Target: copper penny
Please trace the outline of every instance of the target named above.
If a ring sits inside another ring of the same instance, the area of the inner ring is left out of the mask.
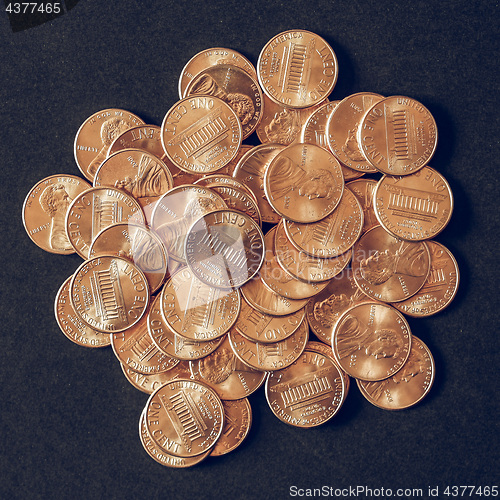
[[[327,286],[328,281],[324,281],[320,283],[311,282],[311,283],[299,280],[287,272],[284,268],[279,265],[275,253],[274,244],[276,229],[276,225],[268,231],[265,237],[266,257],[260,273],[260,276],[265,285],[278,294],[294,300],[299,300],[311,297],[319,292]]]
[[[412,174],[404,176],[384,176],[378,183],[374,193],[374,207],[376,216],[382,226],[393,235],[406,240],[417,241],[433,238],[444,229],[450,220],[453,208],[453,196],[450,186],[441,174],[428,166],[426,166]]]
[[[298,249],[293,245],[286,234],[283,220],[276,227],[274,243],[274,249],[277,262],[283,269],[296,278],[307,283],[320,283],[331,279],[343,270],[350,263],[352,252],[350,250],[337,257],[331,258],[327,258],[313,257]]]
[[[189,227],[201,216],[212,211],[227,208],[221,196],[213,191],[202,186],[188,185],[182,185],[174,188],[161,197],[156,204],[151,216],[152,226],[166,246],[169,256],[174,260],[185,263],[186,258],[185,251],[185,240]]]
[[[89,256],[90,245],[99,232],[112,224],[122,222],[130,222],[145,225],[145,219],[144,214],[138,202],[130,195],[116,188],[108,187],[95,187],[82,192],[74,198],[68,209],[65,220],[66,232],[72,245],[80,256],[85,259]]]
[[[197,380],[201,381],[213,389],[219,396],[223,400],[237,400],[248,396],[260,388],[264,381],[266,376],[264,372],[251,368],[245,363],[239,360],[232,349],[227,336],[225,336],[223,341],[217,349],[205,357],[194,361],[190,361],[190,368],[192,376]]]
[[[82,322],[76,314],[69,298],[69,289],[71,278],[70,276],[61,286],[56,296],[54,310],[56,319],[59,327],[67,338],[79,346],[95,348],[109,346],[111,343],[110,335],[107,333],[103,333],[95,330]]]
[[[283,316],[275,316],[261,312],[254,308],[243,298],[241,305],[241,310],[237,320],[234,326],[236,330],[244,336],[255,342],[268,343],[278,342],[287,338],[295,332],[305,318],[305,309],[303,308],[291,314]]]
[[[315,145],[297,144],[288,147],[279,152],[273,159],[266,170],[264,178],[264,189],[268,201],[275,211],[287,219],[302,223],[311,223],[322,219],[334,211],[341,199],[344,188],[344,181],[342,171],[338,162],[331,153]]]
[[[255,342],[241,335],[235,328],[231,329],[228,335],[231,346],[237,357],[243,362],[249,366],[258,370],[267,371],[272,371],[279,370],[293,363],[301,355],[305,348],[308,338],[309,331],[307,321],[303,321],[292,335],[281,341],[270,343],[265,343]]]
[[[186,89],[197,74],[210,67],[215,66],[220,64],[234,66],[243,70],[255,79],[257,79],[256,69],[250,61],[240,53],[232,49],[218,47],[206,49],[194,55],[186,64],[181,72],[178,86],[179,96],[182,99],[185,95]]]
[[[253,148],[242,157],[236,167],[233,173],[233,177],[246,185],[256,195],[258,204],[263,222],[276,223],[282,218],[274,211],[268,201],[264,189],[264,177],[266,169],[272,160],[284,147],[278,144],[263,144]]]
[[[332,338],[332,347],[335,357],[344,371],[352,377],[370,381],[382,380],[392,376],[403,366],[409,355],[411,344],[411,333],[409,325],[402,314],[390,305],[382,303],[369,302],[354,305],[340,316],[335,325]]]
[[[183,268],[173,274],[164,286],[161,296],[161,307],[164,321],[174,332],[189,339],[206,341],[218,338],[225,334],[235,322],[239,313],[241,299],[237,289],[227,290],[212,287],[200,281],[189,268]]]
[[[310,299],[306,307],[307,320],[312,331],[319,339],[331,346],[333,328],[337,320],[343,313],[354,305],[369,300],[367,296],[360,291],[356,284],[350,267],[347,268],[329,282],[327,287],[317,295]]]
[[[239,287],[252,278],[259,270],[264,259],[264,237],[260,228],[252,218],[241,212],[229,210],[219,210],[202,216],[192,225],[187,234],[185,251],[187,264],[195,276],[203,282],[214,287],[221,288]]]
[[[192,184],[199,176],[195,174],[190,174],[181,170],[169,160],[165,152],[161,140],[161,127],[154,125],[145,125],[131,128],[125,131],[116,138],[111,145],[108,152],[108,157],[112,154],[125,149],[138,149],[152,154],[166,165],[172,176],[174,185],[175,186],[186,184]]]
[[[184,457],[190,457],[202,454],[214,446],[222,431],[224,420],[224,415],[222,403],[215,391],[199,381],[179,379],[165,384],[151,395],[146,405],[145,423],[147,432],[154,442],[166,451],[175,456]]]
[[[427,164],[434,153],[437,145],[437,128],[435,120],[427,108],[414,99],[402,96],[390,96],[373,105],[364,116],[358,130],[358,144],[367,161],[375,168],[383,173],[391,175],[408,175],[418,170]]]
[[[106,159],[109,148],[114,140],[123,132],[130,128],[141,125],[145,125],[144,121],[137,116],[125,110],[112,108],[114,109],[106,109],[93,114],[83,123],[77,132],[74,144],[74,155],[77,165],[82,173],[88,180],[92,181],[99,165]]]
[[[140,125],[123,131],[112,143],[109,148],[107,155],[108,157],[117,152],[126,149],[139,149],[152,154],[156,157],[160,159],[165,155],[161,141],[161,128],[156,125]]]
[[[362,233],[364,233],[373,227],[379,224],[375,214],[373,193],[377,185],[377,181],[370,179],[357,179],[346,184],[346,187],[349,188],[356,197],[360,203],[363,211],[363,226]]]
[[[221,99],[233,109],[241,123],[242,127],[242,139],[249,137],[255,130],[262,116],[262,92],[256,80],[245,71],[235,66],[227,65],[216,65],[205,69],[195,76],[186,89],[184,97],[199,95],[210,95]]]
[[[233,187],[241,191],[248,193],[255,201],[257,204],[257,196],[253,192],[247,185],[239,181],[230,175],[222,174],[211,174],[202,177],[193,183],[196,185],[201,185],[209,188],[226,186],[229,187]],[[239,149],[244,152],[241,157],[247,152],[254,147],[252,146],[243,146]]]
[[[284,226],[287,237],[296,248],[314,257],[329,258],[340,256],[352,248],[360,236],[363,226],[363,213],[360,203],[350,190],[346,188],[338,206],[332,213],[320,221],[309,224],[299,223],[284,219]]]
[[[330,116],[327,125],[327,135],[329,148],[342,164],[352,169],[362,172],[376,172],[379,171],[369,163],[361,152],[357,142],[357,133],[361,120],[369,109],[376,103],[382,100],[383,96],[377,94],[365,92],[361,92],[347,97],[342,100],[335,109]]]
[[[175,333],[166,323],[163,319],[161,308],[161,295],[157,295],[153,301],[147,317],[148,329],[149,334],[153,342],[159,350],[168,356],[181,360],[189,360],[198,359],[206,356],[212,352],[219,346],[223,339],[222,337],[204,342],[190,339],[181,336]],[[188,366],[188,372],[190,373]]]
[[[323,424],[336,415],[345,399],[346,383],[343,375],[335,362],[329,357],[316,350],[310,350],[309,343],[302,355],[289,367],[270,373],[265,386],[266,398],[271,409],[276,416],[285,423],[298,427],[309,428]]]
[[[129,261],[121,257],[105,256],[90,258],[78,267],[71,280],[69,294],[72,305],[78,317],[86,324],[98,331],[109,333],[114,333],[126,330],[138,322],[145,314],[149,303],[150,295],[148,283],[142,271]]]
[[[241,124],[236,114],[230,106],[220,99],[210,96],[195,96],[185,98],[173,105],[164,117],[161,128],[161,134],[162,144],[168,158],[180,169],[192,174],[203,174],[215,172],[225,166],[236,156],[242,140],[242,131]]]
[[[262,224],[261,214],[253,194],[249,194],[247,189],[243,190],[237,188],[226,184],[222,185],[216,184],[212,184],[210,187],[211,190],[219,194],[223,199],[228,208],[234,211],[238,211],[242,212],[253,219],[256,224],[260,227]]]
[[[398,410],[410,407],[420,402],[429,392],[432,386],[435,375],[435,364],[431,353],[427,346],[419,339],[413,335],[410,354],[407,360],[400,370],[391,377],[381,381],[375,382],[369,382],[361,380],[357,380],[358,387],[365,398],[371,403],[380,408],[390,410]]]
[[[75,251],[66,234],[65,219],[70,204],[76,196],[91,187],[87,182],[73,175],[60,174],[48,177],[38,182],[30,191],[24,201],[22,212],[22,220],[27,233],[31,240],[42,249],[52,253],[61,254],[71,254]]]
[[[169,169],[162,161],[152,154],[138,149],[124,149],[109,156],[99,167],[95,174],[93,183],[94,187],[103,186],[115,187],[124,191],[135,198],[139,203],[144,211],[147,219],[150,220],[151,215],[154,205],[159,198],[173,187],[173,178]]]
[[[316,104],[326,98],[331,92],[336,84],[338,73],[338,65],[336,56],[333,50],[325,40],[313,33],[303,30],[290,30],[274,36],[264,47],[259,56],[257,64],[257,72],[260,83],[265,93],[274,101],[293,108],[302,108]]]
[[[238,447],[244,440],[247,436],[250,430],[252,422],[252,412],[250,404],[247,398],[233,401],[223,400],[224,416],[224,424],[222,432],[211,453],[210,456],[220,456],[229,453]]]
[[[419,291],[425,283],[430,269],[430,255],[427,245],[423,242],[407,242],[393,236],[380,226],[376,226],[363,235],[354,247],[352,265],[355,280],[357,285],[365,294],[374,299],[386,302],[397,302],[407,299]]]
[[[314,111],[303,126],[301,133],[301,142],[310,144],[314,144],[323,148],[324,149],[331,151],[328,143],[327,130],[328,119],[340,101],[327,101]],[[346,182],[361,177],[363,173],[347,167],[341,163],[342,172]]]
[[[262,117],[256,129],[257,135],[261,143],[275,143],[287,146],[293,143],[308,142],[301,140],[301,132],[305,124],[311,115],[325,103],[327,99],[323,100],[319,103],[302,109],[294,109],[275,102],[264,94],[263,99],[263,112]]]
[[[169,356],[159,350],[153,342],[149,334],[148,330],[147,311],[140,320],[136,324],[124,331],[112,335],[111,342],[113,350],[120,363],[130,367],[137,372],[145,374],[152,374],[161,373],[169,370],[178,364],[179,360]]]
[[[173,380],[190,378],[189,366],[187,362],[180,362],[167,371],[156,373],[147,374],[141,373],[122,363],[120,365],[125,377],[130,383],[134,387],[144,393],[151,394],[161,386]]]
[[[164,284],[168,271],[168,256],[165,248],[159,237],[150,229],[141,225],[130,223],[118,223],[109,226],[96,235],[89,248],[89,257],[104,255],[117,255],[128,259],[143,271],[150,286],[151,293],[155,293]]]
[[[142,445],[149,456],[162,465],[173,468],[185,468],[193,466],[199,463],[209,456],[212,450],[211,448],[205,452],[196,456],[190,457],[178,457],[171,454],[157,444],[148,434],[145,422],[145,412],[142,413],[139,425],[139,432]]]
[[[443,245],[434,241],[427,241],[426,244],[429,249],[431,258],[431,266],[429,274],[423,287],[414,295],[409,299],[392,304],[400,311],[407,315],[415,317],[425,317],[433,315],[447,307],[454,298],[457,292],[459,283],[459,270],[457,262],[451,252]]]

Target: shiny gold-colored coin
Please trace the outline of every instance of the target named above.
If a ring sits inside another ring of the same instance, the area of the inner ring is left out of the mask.
[[[229,453],[238,447],[244,440],[247,436],[250,430],[252,422],[252,412],[250,404],[247,398],[232,401],[223,400],[224,416],[225,421],[222,432],[211,453],[210,456],[220,456]]]
[[[109,226],[96,235],[89,248],[89,257],[94,257],[102,255],[117,255],[128,259],[143,271],[149,283],[151,293],[155,293],[163,284],[166,278],[168,270],[168,256],[165,247],[155,232],[142,225],[130,223],[119,223]]]
[[[411,345],[411,333],[409,325],[403,315],[389,304],[369,302],[354,305],[340,316],[335,325],[332,338],[332,348],[336,359],[344,371],[352,377],[368,381],[376,381],[388,378],[395,374],[404,364],[409,356]]]
[[[346,184],[346,187],[352,191],[360,203],[363,211],[363,225],[362,234],[375,226],[380,224],[375,214],[373,193],[377,185],[377,181],[370,179],[357,179]]]
[[[234,110],[222,100],[211,96],[194,96],[183,99],[172,106],[165,116],[161,128],[161,134],[162,144],[167,156],[179,169],[192,174],[205,174],[214,172],[224,167],[236,156],[242,141],[242,129],[241,124]]]
[[[317,337],[324,342],[331,345],[333,328],[339,316],[351,307],[359,303],[368,301],[369,299],[365,294],[360,291],[356,284],[350,267],[345,269],[338,275],[329,281],[328,285],[325,289],[309,300],[306,309],[307,318],[310,328]]]
[[[68,339],[80,346],[93,348],[110,346],[111,342],[109,333],[103,333],[95,330],[82,322],[76,314],[70,300],[69,293],[69,289],[71,278],[70,276],[61,286],[56,296],[54,310],[57,323],[61,330]]]
[[[222,337],[207,341],[201,341],[189,339],[176,334],[163,319],[161,308],[161,295],[157,295],[153,301],[147,317],[148,331],[151,338],[156,347],[162,352],[168,356],[181,360],[192,360],[201,358],[207,356],[219,346],[223,339]],[[190,373],[188,366],[188,372]]]
[[[186,361],[178,363],[173,367],[166,371],[155,373],[150,373],[146,374],[135,371],[133,368],[122,363],[120,364],[125,377],[134,387],[144,393],[151,394],[161,386],[173,380],[190,378],[189,364]]]
[[[63,254],[71,254],[76,251],[68,238],[65,227],[65,218],[69,207],[74,198],[91,187],[87,182],[75,176],[62,174],[48,177],[40,181],[30,190],[24,202],[22,212],[22,220],[27,233],[31,240],[42,249],[52,253]]]
[[[386,302],[397,302],[407,299],[419,291],[425,283],[430,270],[430,256],[428,246],[423,242],[408,242],[395,237],[389,233],[381,226],[376,226],[363,235],[354,247],[352,263],[353,274],[357,285],[365,294],[374,299]]]
[[[406,240],[419,241],[433,238],[443,230],[451,218],[453,207],[453,197],[451,189],[445,178],[438,171],[426,166],[412,174],[396,177],[386,175],[380,179],[374,192],[374,208],[377,219],[386,230],[395,236]]]
[[[302,355],[289,367],[270,373],[265,386],[266,398],[271,409],[276,416],[285,423],[298,427],[309,428],[323,424],[335,416],[338,412],[345,398],[347,388],[345,379],[337,365],[331,358],[314,349],[309,349],[309,342]]]
[[[356,242],[360,236],[363,226],[363,213],[360,203],[350,190],[346,188],[338,206],[332,213],[320,221],[309,224],[299,223],[284,219],[284,226],[287,237],[296,248],[314,257],[331,258],[345,254]]]
[[[454,298],[457,292],[459,283],[459,270],[457,262],[451,252],[443,245],[434,241],[427,241],[426,244],[429,249],[431,258],[431,268],[425,284],[417,293],[407,300],[393,303],[394,307],[408,316],[417,317],[425,317],[433,315],[447,307]]]
[[[276,225],[269,230],[264,239],[266,248],[266,257],[260,273],[261,280],[272,290],[282,296],[295,300],[306,299],[315,295],[327,286],[328,281],[324,281],[320,283],[301,281],[290,274],[279,264],[275,254],[275,242]]]
[[[141,125],[145,125],[144,121],[134,114],[122,109],[106,109],[93,114],[81,126],[77,132],[74,144],[74,155],[77,165],[82,173],[88,180],[92,181],[97,170],[101,163],[106,159],[108,151],[112,143],[121,133],[130,128]]]
[[[313,257],[298,249],[294,246],[287,236],[283,221],[281,221],[276,227],[274,246],[275,253],[278,264],[291,275],[300,280],[309,283],[321,283],[331,279],[342,271],[347,266],[351,259],[352,252],[350,250],[337,257],[331,258],[327,258]]]
[[[206,452],[214,446],[222,431],[224,420],[224,413],[221,400],[213,389],[198,381],[180,379],[164,385],[151,395],[146,405],[145,421],[147,433],[155,443],[174,456],[183,457],[190,457],[197,456]]]
[[[178,85],[179,97],[182,99],[185,95],[186,89],[195,76],[210,67],[222,64],[234,66],[243,70],[255,79],[257,79],[257,74],[255,68],[251,62],[240,53],[232,49],[216,47],[203,50],[192,57],[186,64],[182,70]]]
[[[194,361],[190,361],[190,368],[193,379],[201,381],[213,389],[219,396],[223,400],[237,400],[248,396],[260,388],[264,381],[266,376],[265,372],[252,368],[238,359],[231,347],[228,336],[225,336],[223,341],[217,349],[205,357]]]
[[[113,351],[121,364],[131,368],[138,373],[147,374],[158,374],[169,370],[178,364],[179,360],[169,356],[159,350],[153,343],[148,331],[147,312],[138,322],[124,331],[111,335],[111,342]]]
[[[142,445],[149,456],[162,465],[173,468],[185,468],[193,466],[201,462],[211,453],[212,449],[208,449],[205,453],[190,457],[178,457],[168,452],[151,438],[147,431],[145,420],[145,411],[142,412],[139,424],[139,432]]]
[[[279,152],[273,159],[266,170],[264,178],[264,190],[269,203],[277,213],[290,220],[300,223],[311,223],[321,220],[333,212],[339,203],[344,189],[344,181],[342,171],[339,163],[332,154],[318,146],[305,144],[296,144],[288,147]]]
[[[379,171],[369,163],[361,152],[357,142],[357,133],[361,120],[369,109],[376,103],[383,99],[382,95],[366,92],[362,92],[348,96],[342,100],[335,109],[330,116],[327,125],[327,135],[329,148],[341,163],[347,167],[362,172],[376,172]]]
[[[264,238],[260,228],[251,217],[241,212],[228,210],[219,210],[200,217],[191,227],[187,233],[185,246],[186,262],[193,273],[200,281],[217,288],[224,288],[239,287],[252,278],[259,270],[264,259]]]
[[[133,197],[121,190],[111,187],[96,187],[84,191],[74,198],[67,211],[65,222],[66,232],[71,243],[78,254],[84,259],[88,258],[91,244],[99,232],[114,223],[135,223],[145,225],[145,217],[140,205]]]
[[[262,92],[256,80],[245,71],[235,66],[219,64],[221,65],[212,66],[202,71],[193,78],[186,89],[184,97],[199,95],[208,95],[216,97],[222,100],[232,108],[238,117],[242,126],[243,140],[252,134],[260,120],[262,115]]]
[[[226,290],[212,287],[200,281],[189,268],[183,268],[173,274],[166,283],[161,294],[161,307],[164,321],[175,333],[189,339],[206,341],[218,338],[225,334],[235,322],[239,314],[241,298],[237,289]]]
[[[281,218],[274,210],[268,202],[264,190],[264,177],[266,169],[274,157],[283,149],[282,145],[271,143],[273,144],[264,144],[254,147],[241,158],[233,173],[233,177],[246,185],[256,196],[262,219],[264,222],[277,223]]]
[[[410,407],[420,402],[429,392],[432,386],[435,375],[435,364],[431,353],[427,346],[419,339],[413,335],[410,354],[407,360],[398,372],[391,377],[381,381],[373,382],[369,382],[361,380],[357,380],[357,384],[363,396],[371,403],[380,408],[390,410],[398,410]]]
[[[335,358],[332,348],[331,343],[328,345],[322,342],[309,341],[306,346],[306,350],[317,352],[324,355],[331,361],[335,363],[340,373],[344,377],[345,387],[343,401],[345,401],[348,392],[350,387],[350,378],[348,374],[342,369]]]
[[[174,188],[161,197],[156,204],[151,216],[152,226],[167,248],[169,257],[179,262],[185,263],[186,258],[185,251],[185,240],[189,228],[200,216],[213,211],[227,208],[221,196],[213,191],[202,186],[188,185],[182,185]]]
[[[169,169],[162,161],[152,154],[139,149],[125,149],[116,152],[103,161],[96,172],[93,183],[94,187],[109,186],[118,188],[132,196],[139,202],[149,221],[154,205],[159,198],[173,187],[173,178]]]
[[[333,50],[325,40],[313,33],[303,30],[291,30],[280,33],[272,38],[263,48],[258,58],[257,69],[259,81],[264,91],[272,100],[292,108],[303,108],[316,104],[326,98],[331,92],[336,84],[338,73],[338,65],[336,56]]]
[[[368,162],[380,172],[391,175],[408,175],[420,169],[427,164],[435,152],[438,136],[436,122],[427,108],[417,101],[411,98],[403,96],[390,96],[374,104],[364,116],[359,127],[357,137],[360,150]]]
[[[156,158],[161,159],[165,154],[161,142],[161,128],[156,125],[140,125],[126,130],[119,135],[112,143],[109,148],[107,155],[108,157],[117,152],[126,149],[138,149],[153,154]]]
[[[241,311],[235,324],[234,328],[245,337],[255,342],[266,343],[271,343],[280,341],[286,339],[294,333],[303,321],[305,316],[305,309],[303,308],[291,314],[283,316],[275,316],[261,312],[254,308],[243,298],[241,305]]]
[[[125,258],[111,256],[101,256],[92,258],[84,262],[75,272],[71,280],[69,292],[71,303],[80,320],[95,330],[107,333],[116,333],[128,329],[137,323],[145,314],[149,304],[150,294],[148,283],[142,271]]]
[[[270,315],[281,316],[292,314],[305,306],[308,299],[295,300],[284,297],[273,291],[265,285],[260,276],[252,279],[240,288],[241,293],[251,306],[259,311]]]
[[[237,357],[243,362],[249,366],[258,370],[267,371],[273,371],[282,369],[291,364],[301,355],[304,350],[309,337],[309,332],[307,321],[304,320],[293,334],[284,340],[272,343],[266,343],[254,342],[240,334],[235,328],[231,329],[228,335],[231,346]]]

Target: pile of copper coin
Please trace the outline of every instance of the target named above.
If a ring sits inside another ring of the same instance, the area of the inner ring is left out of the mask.
[[[61,286],[55,301],[55,316],[62,331],[71,341],[86,347],[111,346],[128,381],[150,395],[138,420],[141,443],[153,459],[166,466],[187,467],[234,449],[246,438],[253,420],[248,396],[262,387],[272,412],[286,424],[306,428],[323,424],[336,415],[346,398],[352,377],[366,400],[385,410],[405,409],[417,403],[431,390],[435,369],[432,355],[426,345],[412,334],[407,318],[433,315],[447,306],[456,294],[459,278],[457,263],[448,249],[434,239],[449,222],[453,207],[452,191],[443,176],[428,164],[437,146],[437,128],[434,118],[422,104],[409,97],[360,92],[335,102],[327,100],[338,78],[336,54],[325,40],[309,31],[292,30],[274,36],[261,51],[256,67],[235,50],[220,48],[205,49],[186,63],[179,81],[179,99],[166,113],[161,126],[149,125],[125,109],[107,109],[92,114],[77,131],[74,146],[75,160],[84,178],[60,173],[39,181],[28,194],[23,209],[23,222],[30,238],[43,249],[57,254],[77,253],[85,260]],[[252,133],[259,145],[243,144]]]

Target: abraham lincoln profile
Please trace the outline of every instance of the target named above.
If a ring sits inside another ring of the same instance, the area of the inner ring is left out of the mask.
[[[72,200],[70,198],[63,184],[53,184],[46,187],[39,198],[39,202],[42,208],[51,218],[51,224],[49,240],[50,245],[53,250],[62,251],[73,250],[65,231],[65,217],[69,206]]]
[[[229,378],[229,377],[233,372],[238,371],[250,372],[255,371],[240,361],[230,349],[220,348],[212,354],[203,358],[199,362],[199,367],[200,373],[204,379],[214,384],[220,384]]]
[[[367,355],[372,356],[377,359],[384,358],[398,358],[402,347],[401,342],[394,330],[387,328],[379,329],[375,330],[365,325],[355,317],[348,315],[340,326],[337,344],[338,355],[342,359],[359,351],[363,351]]]
[[[318,198],[330,198],[337,187],[337,183],[331,172],[325,169],[318,168],[307,172],[289,158],[285,156],[277,156],[271,164],[272,172],[271,192],[274,199],[278,199],[283,197],[292,191],[296,191],[299,195],[307,198],[311,200]]]
[[[393,275],[398,274],[413,277],[422,277],[427,275],[429,268],[429,260],[423,245],[401,242],[399,248],[394,252],[388,249],[382,252],[377,251],[372,255],[360,262],[360,272],[364,279],[375,286],[383,283],[390,279]]]
[[[410,383],[412,379],[421,373],[424,373],[426,369],[426,361],[422,354],[415,350],[412,350],[408,359],[400,370],[390,378],[379,382],[365,382],[364,385],[366,390],[375,401],[378,401],[385,392],[386,386],[390,383],[399,384],[403,382],[406,383]]]
[[[122,250],[118,251],[118,255],[126,257],[135,263],[142,271],[150,273],[163,269],[164,265],[164,257],[158,243],[146,231],[138,230],[133,236],[130,249],[126,253]]]
[[[336,320],[342,312],[348,309],[353,304],[354,296],[350,297],[343,293],[338,295],[332,294],[323,301],[314,303],[313,314],[314,318],[325,328],[332,328]]]
[[[249,96],[241,93],[228,93],[222,88],[218,84],[210,75],[204,74],[194,80],[189,90],[189,95],[210,95],[219,98],[228,104],[235,112],[243,126],[249,123],[255,112],[255,108],[253,103]]]
[[[291,109],[285,108],[282,110],[275,113],[270,123],[264,127],[265,133],[268,140],[270,142],[286,145],[290,145],[296,138],[300,132],[301,128],[301,124],[300,115],[298,111]]]

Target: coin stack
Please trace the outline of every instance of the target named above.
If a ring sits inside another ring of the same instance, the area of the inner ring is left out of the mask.
[[[327,100],[337,81],[338,67],[334,51],[323,38],[302,29],[277,34],[262,48],[256,67],[237,51],[223,48],[205,49],[186,63],[179,80],[179,100],[167,111],[161,126],[150,125],[124,109],[106,109],[93,114],[79,127],[74,144],[75,160],[84,178],[61,173],[39,181],[28,194],[23,207],[23,222],[30,238],[43,249],[57,254],[77,253],[85,260],[60,288],[55,301],[55,316],[62,331],[71,341],[85,347],[111,346],[129,383],[150,395],[139,419],[139,435],[146,452],[159,463],[176,468],[192,466],[207,457],[225,454],[235,449],[248,435],[252,418],[248,396],[263,386],[271,411],[286,424],[306,428],[323,424],[337,414],[347,396],[352,376],[366,400],[383,409],[402,409],[416,404],[429,392],[434,378],[434,362],[428,347],[412,334],[406,316],[421,317],[437,313],[453,301],[459,281],[458,265],[449,250],[432,239],[446,227],[453,211],[453,196],[444,177],[428,165],[437,145],[437,126],[430,112],[413,98],[361,92],[337,101]],[[249,136],[258,137],[259,145],[242,144]]]

